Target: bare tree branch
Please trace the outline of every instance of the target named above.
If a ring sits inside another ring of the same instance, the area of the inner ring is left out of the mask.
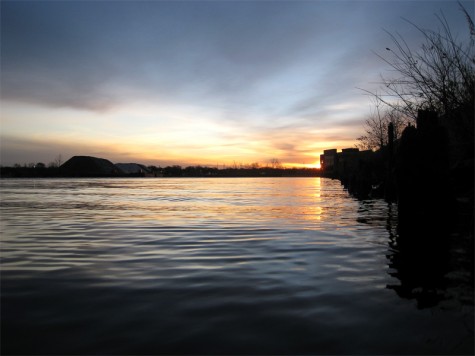
[[[375,97],[378,101],[408,117],[416,118],[419,109],[429,109],[437,112],[442,116],[448,116],[462,107],[473,107],[475,87],[475,29],[472,19],[463,6],[459,4],[467,20],[470,33],[470,41],[460,42],[452,35],[449,23],[443,14],[435,15],[441,28],[437,31],[424,29],[406,19],[406,21],[423,36],[423,43],[417,51],[412,49],[401,35],[397,33],[394,34],[386,31],[393,45],[385,48],[390,56],[385,56],[375,53],[379,58],[389,66],[389,74],[381,76],[381,87],[380,92],[363,91]]]

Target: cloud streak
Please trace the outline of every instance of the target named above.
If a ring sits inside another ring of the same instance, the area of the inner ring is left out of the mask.
[[[77,137],[78,145],[89,137],[91,145],[96,145],[101,136],[120,145],[124,142],[140,146],[139,139],[143,139],[142,145],[168,154],[195,160],[212,160],[222,147],[222,157],[250,159],[255,155],[301,158],[327,145],[345,145],[358,136],[359,125],[368,109],[368,100],[357,87],[372,88],[384,66],[372,52],[387,47],[387,39],[382,28],[407,34],[407,25],[400,17],[405,17],[430,28],[433,13],[443,9],[450,21],[457,17],[457,6],[449,2],[372,2],[368,1],[256,2],[11,2],[2,2],[1,23],[2,60],[1,65],[2,102],[9,108],[2,111],[3,135],[31,141],[39,137]],[[146,153],[145,148],[125,150],[149,158],[157,151]],[[161,143],[149,146],[154,134]],[[28,129],[22,134],[22,127],[35,127],[35,135]],[[185,153],[187,144],[190,152],[197,152],[194,158]],[[458,21],[455,30],[464,31]],[[83,128],[77,120],[70,117],[81,117]],[[472,10],[474,4],[463,2]]]

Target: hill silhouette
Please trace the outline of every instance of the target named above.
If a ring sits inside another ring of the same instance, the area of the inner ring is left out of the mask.
[[[113,163],[108,160],[100,158],[89,156],[74,156],[64,163],[60,168],[62,175],[73,177],[98,177],[119,176],[123,174]]]

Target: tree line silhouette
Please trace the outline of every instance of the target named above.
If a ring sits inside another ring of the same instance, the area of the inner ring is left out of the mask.
[[[153,165],[145,166],[141,172],[131,173],[122,173],[118,170],[116,171],[92,173],[86,168],[81,172],[73,172],[55,164],[51,164],[47,166],[42,163],[23,165],[17,164],[13,166],[9,167],[0,166],[0,178],[35,178],[83,177],[315,177],[320,176],[321,171],[316,168],[286,168],[281,164],[271,164],[264,166],[255,163],[248,165],[240,165],[234,164],[228,167],[224,166],[221,168],[198,165],[183,167],[179,165],[174,165],[162,167]]]

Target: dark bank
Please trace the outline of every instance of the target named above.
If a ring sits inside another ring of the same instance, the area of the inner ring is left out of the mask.
[[[315,168],[285,168],[280,164],[261,166],[257,164],[247,165],[236,165],[222,168],[202,166],[200,165],[183,167],[179,165],[165,166],[167,167],[147,166],[136,163],[120,163],[114,164],[106,159],[88,156],[74,156],[60,166],[56,167],[45,167],[44,163],[39,163],[33,166],[28,166],[0,167],[0,178],[76,178],[80,177],[99,178],[110,177],[108,178],[127,177],[183,177],[316,177],[320,176],[320,170]]]
[[[467,294],[465,298],[469,303],[473,303],[474,261],[474,210],[474,196],[473,135],[467,134],[467,129],[473,130],[473,121],[467,120],[467,116],[472,115],[469,110],[460,110],[450,117],[438,118],[437,113],[429,111],[419,111],[415,126],[409,125],[403,131],[400,139],[394,140],[392,124],[388,127],[388,144],[377,151],[360,151],[356,148],[346,149],[339,153],[334,149],[325,151],[321,157],[322,175],[328,177],[339,179],[349,192],[360,199],[375,198],[385,199],[389,204],[397,202],[397,235],[392,245],[398,252],[393,258],[392,263],[400,265],[401,273],[405,275],[408,283],[394,288],[401,296],[414,297],[412,290],[422,287],[422,293],[428,293],[429,306],[436,304],[443,296],[434,294],[436,289],[455,282],[446,280],[445,276],[455,270],[468,274],[463,282]],[[421,302],[421,306],[426,305],[428,300]]]

